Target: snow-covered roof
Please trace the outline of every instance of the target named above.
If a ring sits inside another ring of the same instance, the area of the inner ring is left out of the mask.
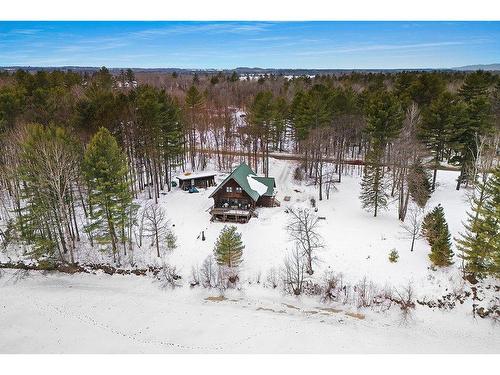
[[[177,179],[182,180],[189,180],[201,178],[212,177],[216,175],[216,172],[187,172],[183,174],[176,176]]]
[[[231,179],[234,179],[243,190],[255,201],[260,197],[264,195],[273,196],[274,192],[275,182],[274,178],[270,177],[262,177],[256,176],[252,169],[246,163],[241,163],[214,191],[209,197],[213,197],[215,193]]]
[[[267,186],[260,182],[253,178],[257,176],[253,175],[248,175],[247,178],[248,183],[251,189],[255,191],[261,196],[267,192],[268,188]]]

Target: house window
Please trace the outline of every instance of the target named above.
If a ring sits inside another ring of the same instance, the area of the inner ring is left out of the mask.
[[[230,186],[226,187],[226,191],[227,193],[231,193],[232,191],[232,187],[228,187]]]
[[[242,192],[242,188],[240,187],[236,187],[236,191],[237,193],[241,193]]]

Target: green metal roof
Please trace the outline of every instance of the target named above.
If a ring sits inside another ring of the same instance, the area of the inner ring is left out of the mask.
[[[274,178],[270,177],[260,177],[256,176],[252,169],[245,163],[241,163],[230,175],[223,180],[210,196],[210,198],[222,187],[226,184],[227,181],[234,179],[243,190],[256,202],[261,195],[268,196],[273,196],[274,192],[275,182]],[[265,193],[261,194],[257,191],[251,188],[247,178],[250,176],[255,180],[261,183],[267,187],[267,191]]]

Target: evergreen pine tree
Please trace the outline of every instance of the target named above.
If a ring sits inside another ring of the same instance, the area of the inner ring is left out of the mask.
[[[131,84],[135,79],[135,75],[132,69],[128,68],[126,71],[126,77],[127,81]]]
[[[498,165],[485,184],[479,183],[477,187],[478,194],[472,199],[472,212],[468,212],[468,221],[465,225],[466,231],[458,241],[458,248],[464,253],[460,256],[465,260],[465,271],[478,277],[492,276],[500,278],[500,169]]]
[[[200,93],[196,86],[192,85],[189,89],[186,94],[185,100],[186,114],[185,119],[185,123],[188,136],[191,167],[193,170],[196,166],[195,164],[196,144],[196,130],[198,119],[198,114],[199,110],[203,105],[204,101],[204,97],[202,93]],[[196,73],[195,77],[197,77]]]
[[[295,95],[292,103],[290,116],[293,124],[298,141],[306,140],[309,136],[312,130],[320,128],[329,124],[332,116],[331,95],[331,91],[324,85],[320,84],[316,84],[308,91],[298,91]]]
[[[269,145],[272,139],[273,125],[273,95],[271,91],[260,91],[255,97],[250,107],[248,115],[248,121],[251,126],[252,132],[256,138],[259,138],[262,149],[263,165],[263,171],[266,176],[268,176],[269,164]]]
[[[238,267],[242,260],[242,251],[244,247],[241,240],[241,234],[235,231],[238,229],[234,226],[225,226],[222,230],[216,242],[214,250],[215,256],[218,264],[232,268]]]
[[[384,179],[382,167],[380,164],[380,152],[373,151],[367,157],[364,169],[364,174],[361,183],[361,193],[360,198],[362,203],[362,207],[367,210],[374,213],[374,217],[376,217],[379,210],[387,208],[387,201],[388,197],[386,180]]]
[[[432,182],[432,190],[435,189],[437,170],[444,155],[445,150],[451,141],[454,133],[454,126],[457,113],[458,98],[450,93],[445,92],[432,102],[423,112],[422,120],[418,130],[418,136],[425,144],[433,156],[434,168]]]
[[[421,161],[417,160],[410,168],[410,171],[408,181],[408,187],[410,195],[415,202],[420,208],[424,208],[428,201],[430,197],[431,193],[431,184],[429,180],[427,172],[424,167]]]
[[[424,72],[419,75],[417,79],[414,80],[408,90],[409,90],[411,97],[418,105],[422,107],[426,107],[446,89],[445,83],[441,76],[439,72]]]
[[[57,250],[60,260],[74,262],[75,237],[72,224],[71,211],[73,182],[79,173],[80,150],[77,142],[65,129],[56,127],[47,127],[37,124],[30,124],[20,143],[20,164],[17,171],[22,181],[21,196],[25,203],[20,209],[17,225],[22,239],[32,246],[29,254],[35,258],[46,256],[51,257]],[[65,254],[69,252],[69,260]]]
[[[119,262],[119,241],[123,244],[125,249],[127,237],[126,227],[135,216],[135,206],[132,202],[132,195],[127,177],[127,164],[124,155],[112,134],[105,128],[101,127],[93,137],[85,153],[83,163],[83,171],[88,185],[88,189],[91,223],[88,228],[98,243],[105,245],[110,245],[114,260]]]
[[[434,223],[435,213],[436,208],[434,208],[434,210],[426,214],[422,222],[422,230],[421,228],[422,236],[428,241],[429,245],[433,244],[434,240],[437,236]]]
[[[274,149],[281,151],[283,148],[283,144],[285,136],[286,131],[287,121],[289,117],[289,107],[287,102],[285,98],[280,96],[275,99],[273,106],[273,137],[272,135],[274,146],[273,144]]]
[[[492,80],[491,73],[479,71],[467,75],[463,85],[459,91],[459,95],[462,100],[463,108],[460,114],[460,119],[456,123],[454,142],[459,155],[453,159],[461,165],[461,172],[457,182],[456,190],[458,190],[463,182],[469,182],[474,181],[476,177],[472,174],[474,160],[477,156],[477,137],[480,136],[491,134],[493,127],[492,107],[488,91]]]
[[[365,106],[365,115],[367,123],[365,131],[371,139],[371,151],[367,154],[365,162],[364,173],[361,184],[361,193],[360,198],[362,202],[362,207],[374,212],[374,217],[376,217],[379,209],[387,207],[387,202],[388,196],[386,192],[387,184],[384,178],[383,159],[387,144],[398,135],[402,127],[404,114],[399,99],[395,95],[382,89],[378,89],[368,100]]]
[[[0,88],[0,135],[6,130],[14,127],[16,118],[22,111],[22,105],[21,101],[22,97],[16,87],[11,87],[8,86]]]
[[[185,101],[187,107],[191,109],[199,108],[203,103],[204,99],[203,94],[198,90],[196,86],[192,85],[188,90],[186,94]]]
[[[294,128],[295,136],[298,142],[304,141],[309,135],[309,131],[308,122],[306,117],[307,99],[306,93],[301,90],[295,93],[292,103],[290,116],[293,127]]]
[[[231,82],[238,82],[239,80],[239,76],[237,72],[235,71],[234,70],[228,80]]]
[[[437,205],[433,210],[430,217],[426,220],[424,218],[424,233],[431,247],[431,253],[429,254],[429,258],[434,265],[441,267],[453,264],[452,257],[453,257],[453,253],[451,249],[450,234],[446,220],[445,221],[444,211],[441,205]]]
[[[166,179],[170,182],[173,179],[171,178],[172,170],[177,165],[184,148],[184,136],[182,130],[180,108],[178,104],[173,98],[162,91],[160,95],[160,137],[161,141],[160,148],[162,151],[166,169],[168,175]],[[170,183],[168,189],[170,192]]]
[[[373,141],[373,149],[378,149],[385,150],[386,145],[393,139],[397,137],[403,125],[404,114],[399,99],[393,94],[386,91],[379,91],[372,96],[368,101],[365,111],[367,123],[365,130]]]
[[[398,251],[396,249],[392,249],[389,254],[389,256],[388,258],[391,263],[396,263],[398,261],[399,257]]]

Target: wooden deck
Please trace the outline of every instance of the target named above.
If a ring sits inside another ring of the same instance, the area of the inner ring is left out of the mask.
[[[233,208],[229,208],[213,207],[210,211],[211,216],[212,216],[211,220],[213,221],[217,220],[218,221],[228,222],[247,223],[253,215],[255,217],[257,216],[256,212],[252,209],[248,210],[237,209]]]

